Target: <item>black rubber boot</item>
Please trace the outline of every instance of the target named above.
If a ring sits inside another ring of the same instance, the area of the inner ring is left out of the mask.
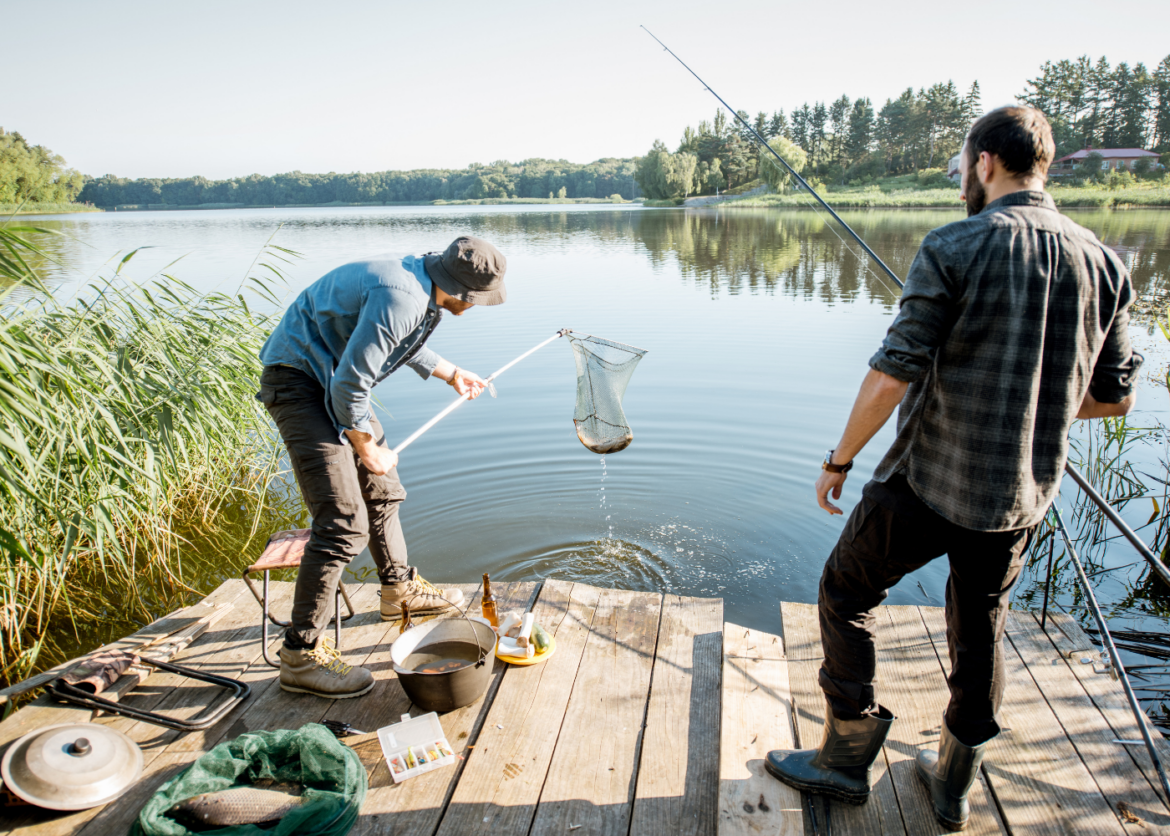
[[[974,747],[966,746],[952,735],[944,719],[938,753],[928,750],[920,751],[916,758],[916,772],[931,792],[937,820],[950,831],[960,831],[966,827],[969,817],[968,793],[978,774],[988,741]]]
[[[834,717],[831,708],[827,705],[823,738],[819,748],[802,750],[775,750],[768,753],[764,765],[770,775],[800,790],[823,795],[854,805],[864,804],[870,794],[872,766],[880,752],[894,718],[889,710],[880,706],[878,714],[855,720],[840,720]]]

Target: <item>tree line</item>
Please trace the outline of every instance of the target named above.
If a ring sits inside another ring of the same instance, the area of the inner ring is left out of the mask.
[[[741,110],[738,115],[771,144],[781,140],[804,155],[806,176],[831,185],[864,184],[883,177],[944,168],[960,149],[969,126],[983,111],[978,80],[964,94],[950,81],[889,97],[878,111],[868,97],[851,100],[846,94],[831,102],[806,103],[790,111],[758,112],[754,118]],[[1086,55],[1074,61],[1046,62],[1038,78],[1029,80],[1020,100],[1044,111],[1052,122],[1058,157],[1092,144],[1101,147],[1139,147],[1170,152],[1170,55],[1151,73],[1140,63],[1131,68],[1124,61],[1112,69],[1104,56],[1095,63]],[[758,178],[767,182],[786,179],[773,171],[775,165],[743,125],[718,111],[714,119],[686,129],[675,152],[659,140],[639,162],[637,176],[640,187],[651,198],[676,198],[742,186]]]
[[[876,111],[870,98],[850,99],[846,94],[834,101],[806,103],[786,114],[782,108],[769,114],[760,110],[754,119],[742,110],[738,115],[771,144],[782,143],[781,155],[792,164],[784,149],[806,158],[802,167],[818,181],[838,184],[871,182],[878,177],[944,167],[960,147],[970,122],[982,112],[978,81],[963,96],[951,81],[915,91],[911,87]],[[696,128],[687,127],[675,153],[658,141],[638,166],[638,184],[649,198],[671,198],[738,187],[758,178],[767,181],[777,179],[771,170],[776,166],[742,123],[728,119],[720,109],[711,121],[702,120]]]
[[[0,127],[0,203],[20,203],[27,202],[66,203],[74,200],[83,186],[85,177],[75,170],[67,168],[63,158],[42,145],[30,145],[19,132],[6,132]]]
[[[1053,127],[1058,157],[1091,146],[1109,148],[1141,148],[1170,153],[1170,56],[1165,57],[1151,73],[1141,62],[1131,67],[1123,61],[1112,68],[1104,56],[1094,62],[1085,54],[1078,59],[1044,63],[1037,78],[1028,80],[1026,89],[1020,99],[1046,113]]]
[[[184,206],[219,204],[255,206],[344,203],[383,203],[502,198],[611,198],[614,194],[630,200],[636,196],[633,159],[605,158],[585,165],[559,160],[530,159],[517,163],[498,161],[489,165],[473,164],[465,169],[434,169],[364,173],[309,174],[298,171],[270,176],[255,174],[246,177],[212,180],[203,177],[126,179],[108,175],[87,181],[79,198],[102,207],[125,205],[161,205]]]

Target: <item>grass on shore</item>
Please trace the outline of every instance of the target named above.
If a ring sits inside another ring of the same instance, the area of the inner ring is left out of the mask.
[[[915,188],[914,175],[904,175],[864,186],[826,187],[821,193],[833,207],[858,208],[901,207],[934,207],[957,208],[962,206],[957,187],[933,188]],[[1137,207],[1170,207],[1170,187],[1162,182],[1140,182],[1131,186],[1111,189],[1104,185],[1068,186],[1050,180],[1048,190],[1057,205],[1064,207],[1116,208]],[[730,200],[724,205],[753,206],[807,207],[812,198],[805,193],[786,192],[781,194],[765,194]]]
[[[0,216],[47,214],[57,214],[87,212],[98,212],[103,211],[97,207],[90,205],[67,202],[44,203],[26,202],[21,204],[9,203],[0,203]]]
[[[55,650],[106,621],[157,616],[190,593],[194,558],[214,536],[220,512],[233,513],[270,489],[279,450],[265,410],[253,397],[260,371],[258,351],[275,321],[250,309],[244,294],[257,293],[276,303],[269,285],[249,275],[234,294],[201,294],[167,274],[145,286],[128,283],[119,273],[135,253],[126,254],[114,272],[66,303],[49,294],[29,263],[52,257],[30,241],[35,236],[56,234],[40,228],[0,226],[0,486],[0,684],[18,681],[43,665],[43,657],[60,657]],[[269,245],[267,263],[253,265],[271,276],[292,253]]]

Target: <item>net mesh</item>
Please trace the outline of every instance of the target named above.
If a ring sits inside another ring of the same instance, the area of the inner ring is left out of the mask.
[[[622,407],[622,399],[634,370],[645,351],[628,345],[570,331],[568,337],[573,350],[577,369],[577,392],[574,422],[579,439],[586,448],[598,454],[612,453],[627,448],[634,438]]]
[[[307,724],[299,729],[246,733],[218,745],[200,757],[189,767],[163,784],[144,805],[130,836],[185,836],[193,831],[166,813],[173,805],[195,796],[267,781],[302,784],[305,803],[286,814],[275,827],[267,830],[248,824],[215,829],[216,836],[254,836],[262,833],[277,836],[342,836],[350,831],[357,819],[368,788],[367,773],[357,753],[342,743],[321,724]]]

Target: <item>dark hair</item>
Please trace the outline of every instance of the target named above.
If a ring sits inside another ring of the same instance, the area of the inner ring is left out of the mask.
[[[980,154],[985,151],[998,157],[1007,171],[1018,178],[1033,176],[1045,178],[1055,153],[1055,148],[1050,124],[1042,112],[1034,108],[1022,106],[1004,106],[988,112],[974,123],[966,138],[968,162],[972,166]]]

